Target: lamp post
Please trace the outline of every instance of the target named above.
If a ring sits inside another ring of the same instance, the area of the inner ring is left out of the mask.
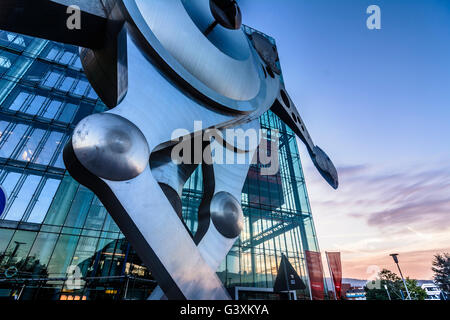
[[[390,255],[393,259],[397,266],[403,282],[405,288],[408,296],[408,299],[411,300],[411,297],[409,291],[407,287],[406,282],[401,271],[398,260],[398,254],[390,254]]]
[[[387,293],[389,301],[390,299],[391,301],[391,297],[389,292],[388,287],[387,285],[384,285],[384,287]]]

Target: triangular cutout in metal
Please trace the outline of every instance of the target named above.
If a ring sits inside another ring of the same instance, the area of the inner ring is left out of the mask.
[[[285,255],[283,253],[277,277],[275,281],[274,288],[274,292],[279,292],[295,290],[302,290],[306,289],[306,286],[302,280]]]

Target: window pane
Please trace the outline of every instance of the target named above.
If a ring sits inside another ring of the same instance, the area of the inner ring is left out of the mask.
[[[36,203],[27,221],[31,223],[42,223],[48,210],[60,183],[60,180],[48,179],[46,183],[40,194],[39,198]]]
[[[93,276],[108,276],[112,263],[116,245],[116,241],[112,241],[107,239],[100,238],[97,248],[97,252],[101,254],[96,258],[99,260],[96,272]]]
[[[27,140],[16,158],[18,160],[27,161],[27,162],[31,161],[44,135],[45,131],[41,129],[36,129],[32,132],[31,136],[26,137],[26,141]]]
[[[2,185],[6,192],[8,197],[11,195],[21,175],[21,174],[14,172],[9,172],[5,180],[3,181]]]
[[[120,230],[116,223],[114,221],[109,214],[108,214],[106,218],[104,227],[103,228],[104,231],[116,232],[120,232]]]
[[[83,227],[88,212],[93,198],[93,193],[88,189],[82,186],[80,186],[76,195],[73,200],[71,208],[64,225],[68,227],[76,227],[80,228]]]
[[[5,256],[2,262],[2,267],[6,269],[11,266],[15,266],[20,269],[25,260],[32,245],[36,236],[36,232],[24,231],[17,231],[14,235],[6,251]]]
[[[76,193],[78,187],[78,183],[74,179],[67,175],[66,176],[61,183],[50,209],[49,213],[45,219],[45,224],[50,225],[54,225],[61,226],[64,222],[71,205],[73,199]]]
[[[17,55],[12,53],[1,50],[0,53],[0,74],[6,73],[6,72],[10,73],[8,70],[10,69],[14,62],[17,58]]]
[[[27,71],[23,79],[27,81],[28,82],[32,82],[31,86],[32,85],[35,86],[36,84],[40,82],[42,83],[47,77],[51,75],[51,72],[49,72],[50,68],[50,64],[37,60],[34,60],[34,62],[29,61],[31,62],[28,63],[32,63],[30,68]],[[53,81],[56,81],[59,76],[56,74],[57,78]]]
[[[8,158],[14,150],[27,129],[28,129],[28,126],[23,124],[18,124],[11,130],[6,130],[2,140],[7,139],[4,145],[0,146],[0,156],[3,157]]]
[[[11,43],[12,44],[11,47],[21,48],[25,48],[26,47],[26,43],[24,37],[16,34],[10,33],[9,32],[7,37],[8,39]]]
[[[76,57],[78,58],[74,61],[73,66],[74,67],[80,69],[82,69],[82,65],[81,61],[79,57]]]
[[[121,274],[122,271],[124,266],[124,261],[128,245],[128,243],[123,239],[117,241],[116,249],[115,252],[114,256],[114,260],[111,266],[110,273],[109,272],[110,275]]]
[[[75,81],[75,79],[71,77],[66,77],[62,83],[59,88],[61,90],[67,92],[70,90],[73,85]]]
[[[75,236],[61,235],[58,240],[51,258],[48,267],[48,272],[50,277],[66,276],[67,269],[70,265],[74,251],[76,247],[79,237]]]
[[[29,175],[26,179],[17,195],[14,199],[10,199],[10,201],[14,201],[7,214],[4,220],[20,221],[42,177],[33,175]]]
[[[45,86],[50,87],[54,87],[56,84],[60,76],[60,73],[52,71],[50,72],[49,72],[43,84]]]
[[[78,111],[72,122],[74,125],[78,124],[80,121],[88,116],[93,113],[95,106],[95,105],[89,103],[83,102],[81,102],[80,107],[79,105]]]
[[[102,227],[104,223],[107,212],[106,210],[98,198],[95,198],[92,203],[89,210],[88,216],[85,223],[84,227],[85,229],[96,230],[102,230]]]
[[[88,97],[95,100],[98,99],[98,96],[93,88],[91,88],[89,92]]]
[[[59,234],[47,233],[40,232],[38,235],[29,254],[29,256],[26,267],[24,266],[25,271],[29,272],[35,275],[47,275],[47,265],[51,256]]]
[[[35,162],[36,163],[44,165],[49,165],[53,157],[55,152],[62,143],[62,139],[64,135],[63,133],[59,132],[52,132],[50,135],[43,148]]]
[[[11,110],[17,111],[21,109],[24,104],[24,103],[29,96],[29,93],[25,92],[20,92],[17,96],[16,98],[9,108]]]
[[[80,81],[79,81],[73,92],[75,94],[80,96],[84,95],[85,92],[88,87],[88,82],[82,80]]]
[[[14,232],[14,230],[8,229],[0,229],[0,257],[1,257],[2,255],[5,251],[9,243]],[[1,262],[1,258],[0,258],[0,262]]]
[[[77,110],[78,106],[74,104],[69,103],[65,104],[65,105],[63,110],[58,118],[59,121],[66,122],[66,123],[71,121],[73,118]]]
[[[4,121],[0,121],[0,143],[2,140],[2,138],[6,128],[8,126],[9,122]]]
[[[56,161],[53,166],[57,168],[65,169],[65,165],[63,159],[63,152],[60,152],[58,157]]]
[[[55,47],[51,49],[48,53],[46,57],[47,59],[51,60],[55,60],[55,59],[57,56],[59,52],[59,50]]]
[[[46,97],[38,95],[33,99],[33,100],[25,111],[27,114],[36,115],[39,111],[43,105],[46,99]]]
[[[61,58],[59,62],[62,64],[69,64],[72,59],[74,56],[75,55],[71,52],[66,51]]]
[[[77,248],[76,247],[75,253],[73,257],[72,265],[76,265],[80,267],[83,276],[87,275],[88,269],[91,265],[92,260],[95,256],[96,248],[97,248],[98,238],[84,237],[80,237]]]
[[[55,118],[56,115],[60,109],[61,105],[62,105],[62,101],[58,100],[52,100],[47,107],[47,108],[43,116],[46,118],[52,119]]]
[[[7,57],[0,55],[0,68],[8,69],[10,68],[12,64],[11,60]]]

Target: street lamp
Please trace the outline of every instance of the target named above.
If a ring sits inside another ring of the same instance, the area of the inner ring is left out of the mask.
[[[400,274],[403,281],[404,286],[406,290],[408,297],[409,300],[411,300],[411,297],[404,278],[401,270],[399,264],[398,257],[396,257],[400,254],[390,254],[390,255],[393,259],[397,266]]]
[[[388,287],[385,283],[384,287],[387,293],[389,300],[391,300],[391,298],[388,288]]]

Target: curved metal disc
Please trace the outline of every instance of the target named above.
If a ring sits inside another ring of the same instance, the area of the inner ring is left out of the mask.
[[[219,25],[210,33],[205,36],[205,31],[215,20],[210,8],[210,0],[173,0],[169,1],[153,0],[123,0],[125,16],[129,18],[136,27],[136,31],[144,37],[136,37],[136,41],[146,40],[140,44],[150,49],[147,51],[150,55],[156,53],[172,70],[171,76],[175,75],[184,81],[182,85],[188,84],[192,88],[203,96],[230,111],[246,112],[252,112],[261,107],[261,101],[265,100],[267,93],[267,81],[261,68],[260,59],[242,29],[236,30],[230,30]]]
[[[149,164],[150,150],[147,142],[143,134],[133,123],[126,119],[117,115],[108,113],[92,115],[82,120],[76,127],[72,140],[73,149],[77,158],[85,168],[94,174],[102,178],[113,181],[124,181],[132,179],[141,174]]]
[[[258,94],[260,80],[252,62],[249,46],[242,31],[227,32],[222,35],[223,41],[232,40],[226,38],[232,38],[234,42],[240,42],[238,50],[245,52],[244,60],[239,60],[228,54],[224,55],[222,51],[203,34],[204,30],[200,30],[192,19],[201,19],[212,23],[214,19],[211,13],[205,10],[201,10],[202,6],[209,6],[209,1],[201,0],[189,0],[196,4],[196,10],[187,11],[183,2],[178,0],[167,1],[153,0],[136,0],[136,3],[146,22],[154,34],[164,47],[183,67],[203,83],[218,93],[229,98],[237,100],[250,100]],[[237,48],[237,43],[233,45]]]
[[[242,209],[239,202],[232,195],[227,192],[218,192],[213,198],[210,205],[210,209],[211,219],[213,223],[216,228],[223,236],[227,238],[232,239],[236,238],[241,232],[243,228],[244,224],[243,214]]]

